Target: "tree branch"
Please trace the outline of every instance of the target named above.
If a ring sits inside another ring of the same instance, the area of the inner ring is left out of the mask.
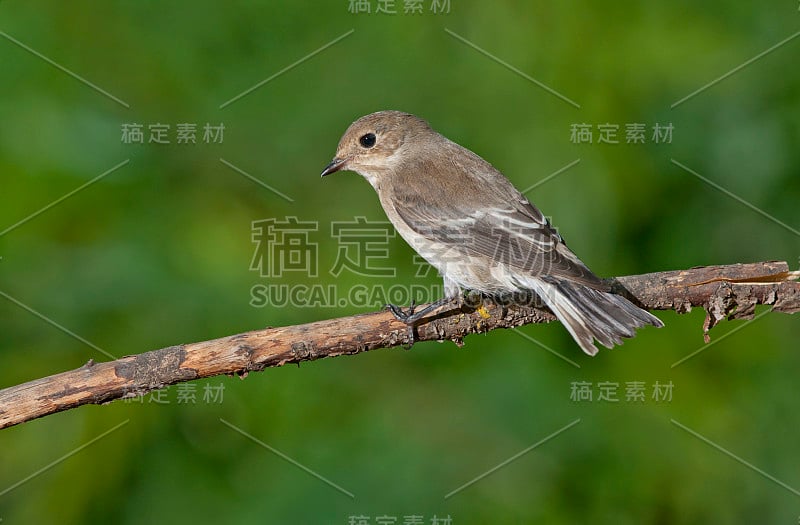
[[[208,341],[173,346],[102,363],[89,362],[80,368],[0,390],[0,429],[36,418],[88,404],[102,404],[117,399],[136,396],[177,383],[224,374],[242,375],[265,368],[408,344],[408,328],[387,312],[370,313],[294,326],[263,329]],[[647,309],[672,310],[682,314],[699,305],[706,309],[705,333],[723,318],[752,318],[757,304],[771,305],[774,311],[789,313],[800,311],[800,282],[796,282],[800,272],[790,272],[786,262],[764,262],[760,263],[705,267],[608,279],[614,290]],[[451,340],[459,344],[467,334],[553,321],[555,317],[544,307],[486,304],[480,311],[447,313],[418,326],[416,341]]]

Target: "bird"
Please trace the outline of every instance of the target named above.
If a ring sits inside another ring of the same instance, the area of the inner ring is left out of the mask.
[[[444,297],[415,313],[413,303],[407,312],[397,305],[386,305],[394,316],[412,328],[433,311],[449,303],[460,305],[468,293],[500,298],[530,295],[540,298],[586,354],[593,356],[598,352],[595,340],[608,349],[635,335],[636,329],[649,325],[663,327],[662,321],[622,296],[611,292],[610,286],[591,271],[568,247],[560,234],[543,214],[502,173],[481,157],[435,131],[426,120],[409,113],[386,109],[360,117],[347,128],[339,142],[334,157],[321,173],[322,178],[338,171],[353,171],[364,177],[375,190],[387,217],[401,237],[443,276]]]

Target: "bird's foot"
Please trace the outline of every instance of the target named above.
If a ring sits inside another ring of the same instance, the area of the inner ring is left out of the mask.
[[[461,301],[458,297],[445,297],[434,302],[417,311],[414,300],[406,312],[400,307],[388,303],[386,307],[398,320],[406,324],[409,329],[409,338],[408,336],[409,345],[413,344],[416,340],[414,332],[416,326],[426,315],[434,313],[443,306],[448,305],[454,306],[460,309]]]
[[[388,304],[384,307],[389,310],[398,320],[407,324],[413,324],[414,312],[416,305],[415,301],[412,300],[411,304],[407,311],[403,311],[403,308],[393,304]]]
[[[414,311],[416,306],[416,302],[413,299],[406,313],[400,306],[392,304],[388,304],[385,306],[395,317],[397,319],[407,325],[407,343],[403,346],[409,350],[416,340],[414,324],[419,318],[414,315]]]

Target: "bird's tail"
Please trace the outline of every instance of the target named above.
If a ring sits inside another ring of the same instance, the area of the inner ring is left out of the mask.
[[[594,356],[598,350],[594,343],[595,339],[608,348],[622,344],[622,338],[629,338],[635,336],[635,330],[649,324],[658,327],[664,327],[663,322],[648,312],[638,307],[623,297],[575,283],[550,277],[530,279],[529,285],[537,293],[566,328],[585,353]]]

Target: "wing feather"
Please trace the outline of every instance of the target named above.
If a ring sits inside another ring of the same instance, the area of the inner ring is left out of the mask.
[[[432,243],[438,243],[467,257],[483,257],[505,265],[513,271],[530,276],[555,276],[605,291],[609,288],[596,276],[569,250],[561,237],[539,210],[530,203],[501,173],[475,155],[481,162],[458,163],[454,164],[466,177],[458,177],[456,182],[444,180],[425,177],[426,186],[421,186],[414,173],[408,173],[393,184],[392,206],[401,220],[413,231]],[[414,168],[429,170],[442,167],[421,164]]]

